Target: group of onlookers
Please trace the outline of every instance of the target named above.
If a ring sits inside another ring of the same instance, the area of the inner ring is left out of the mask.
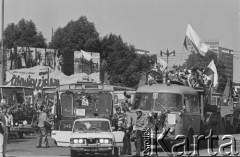
[[[141,151],[143,151],[143,132],[147,125],[148,125],[148,121],[147,117],[143,114],[141,110],[136,110],[136,119],[131,113],[130,115],[131,108],[131,104],[126,102],[121,104],[121,107],[117,107],[116,109],[116,113],[113,115],[112,119],[112,123],[115,128],[115,130],[122,131],[124,132],[123,143],[122,155],[132,155],[131,145],[131,141],[133,141],[135,143],[136,151],[136,155],[134,156],[139,156],[141,155]]]

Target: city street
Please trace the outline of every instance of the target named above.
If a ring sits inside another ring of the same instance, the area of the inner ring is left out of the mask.
[[[33,136],[25,136],[25,138],[23,139],[11,139],[10,144],[8,144],[7,151],[7,153],[8,157],[21,157],[26,156],[31,157],[29,156],[35,157],[33,156],[52,157],[65,157],[70,156],[70,153],[69,148],[61,147],[57,147],[54,143],[54,142],[50,137],[49,142],[50,147],[48,148],[35,148],[35,147],[37,144],[37,138]],[[240,151],[240,134],[238,134],[234,135],[237,141],[236,146],[237,144],[237,151]],[[202,156],[210,156],[208,153],[207,149],[203,149],[199,151],[201,157]],[[162,152],[160,152],[159,151],[158,156],[166,156],[166,154]],[[133,146],[133,156],[135,153],[135,149]],[[218,152],[218,149],[217,148],[213,150],[217,152]],[[227,140],[225,143],[228,142]]]

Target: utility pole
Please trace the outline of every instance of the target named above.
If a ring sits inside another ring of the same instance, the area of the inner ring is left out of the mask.
[[[162,57],[163,55],[163,54],[167,56],[167,65],[168,63],[168,58],[172,53],[174,57],[175,55],[175,50],[174,50],[171,52],[169,52],[168,48],[166,52],[167,53],[165,53],[161,51],[160,54]]]
[[[4,0],[2,0],[2,17],[1,15],[2,19],[1,32],[1,43],[0,58],[0,85],[3,85],[4,83],[4,72],[5,74],[4,69],[4,47],[3,38],[4,34],[3,36],[4,30]]]

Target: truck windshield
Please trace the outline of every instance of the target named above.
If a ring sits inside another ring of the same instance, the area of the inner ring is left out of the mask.
[[[148,110],[163,111],[167,110],[176,111],[180,111],[182,107],[182,98],[181,94],[169,93],[137,93],[136,95],[134,108],[137,109]]]
[[[76,121],[73,128],[73,132],[83,132],[88,131],[86,132],[93,131],[108,132],[112,131],[110,129],[110,123],[108,121],[104,121],[96,120],[98,121],[89,120],[87,121]]]

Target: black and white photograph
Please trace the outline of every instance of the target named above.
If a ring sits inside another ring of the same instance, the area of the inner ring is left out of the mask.
[[[240,4],[240,0],[0,0],[0,138],[0,157],[97,157],[190,156],[240,156]]]

